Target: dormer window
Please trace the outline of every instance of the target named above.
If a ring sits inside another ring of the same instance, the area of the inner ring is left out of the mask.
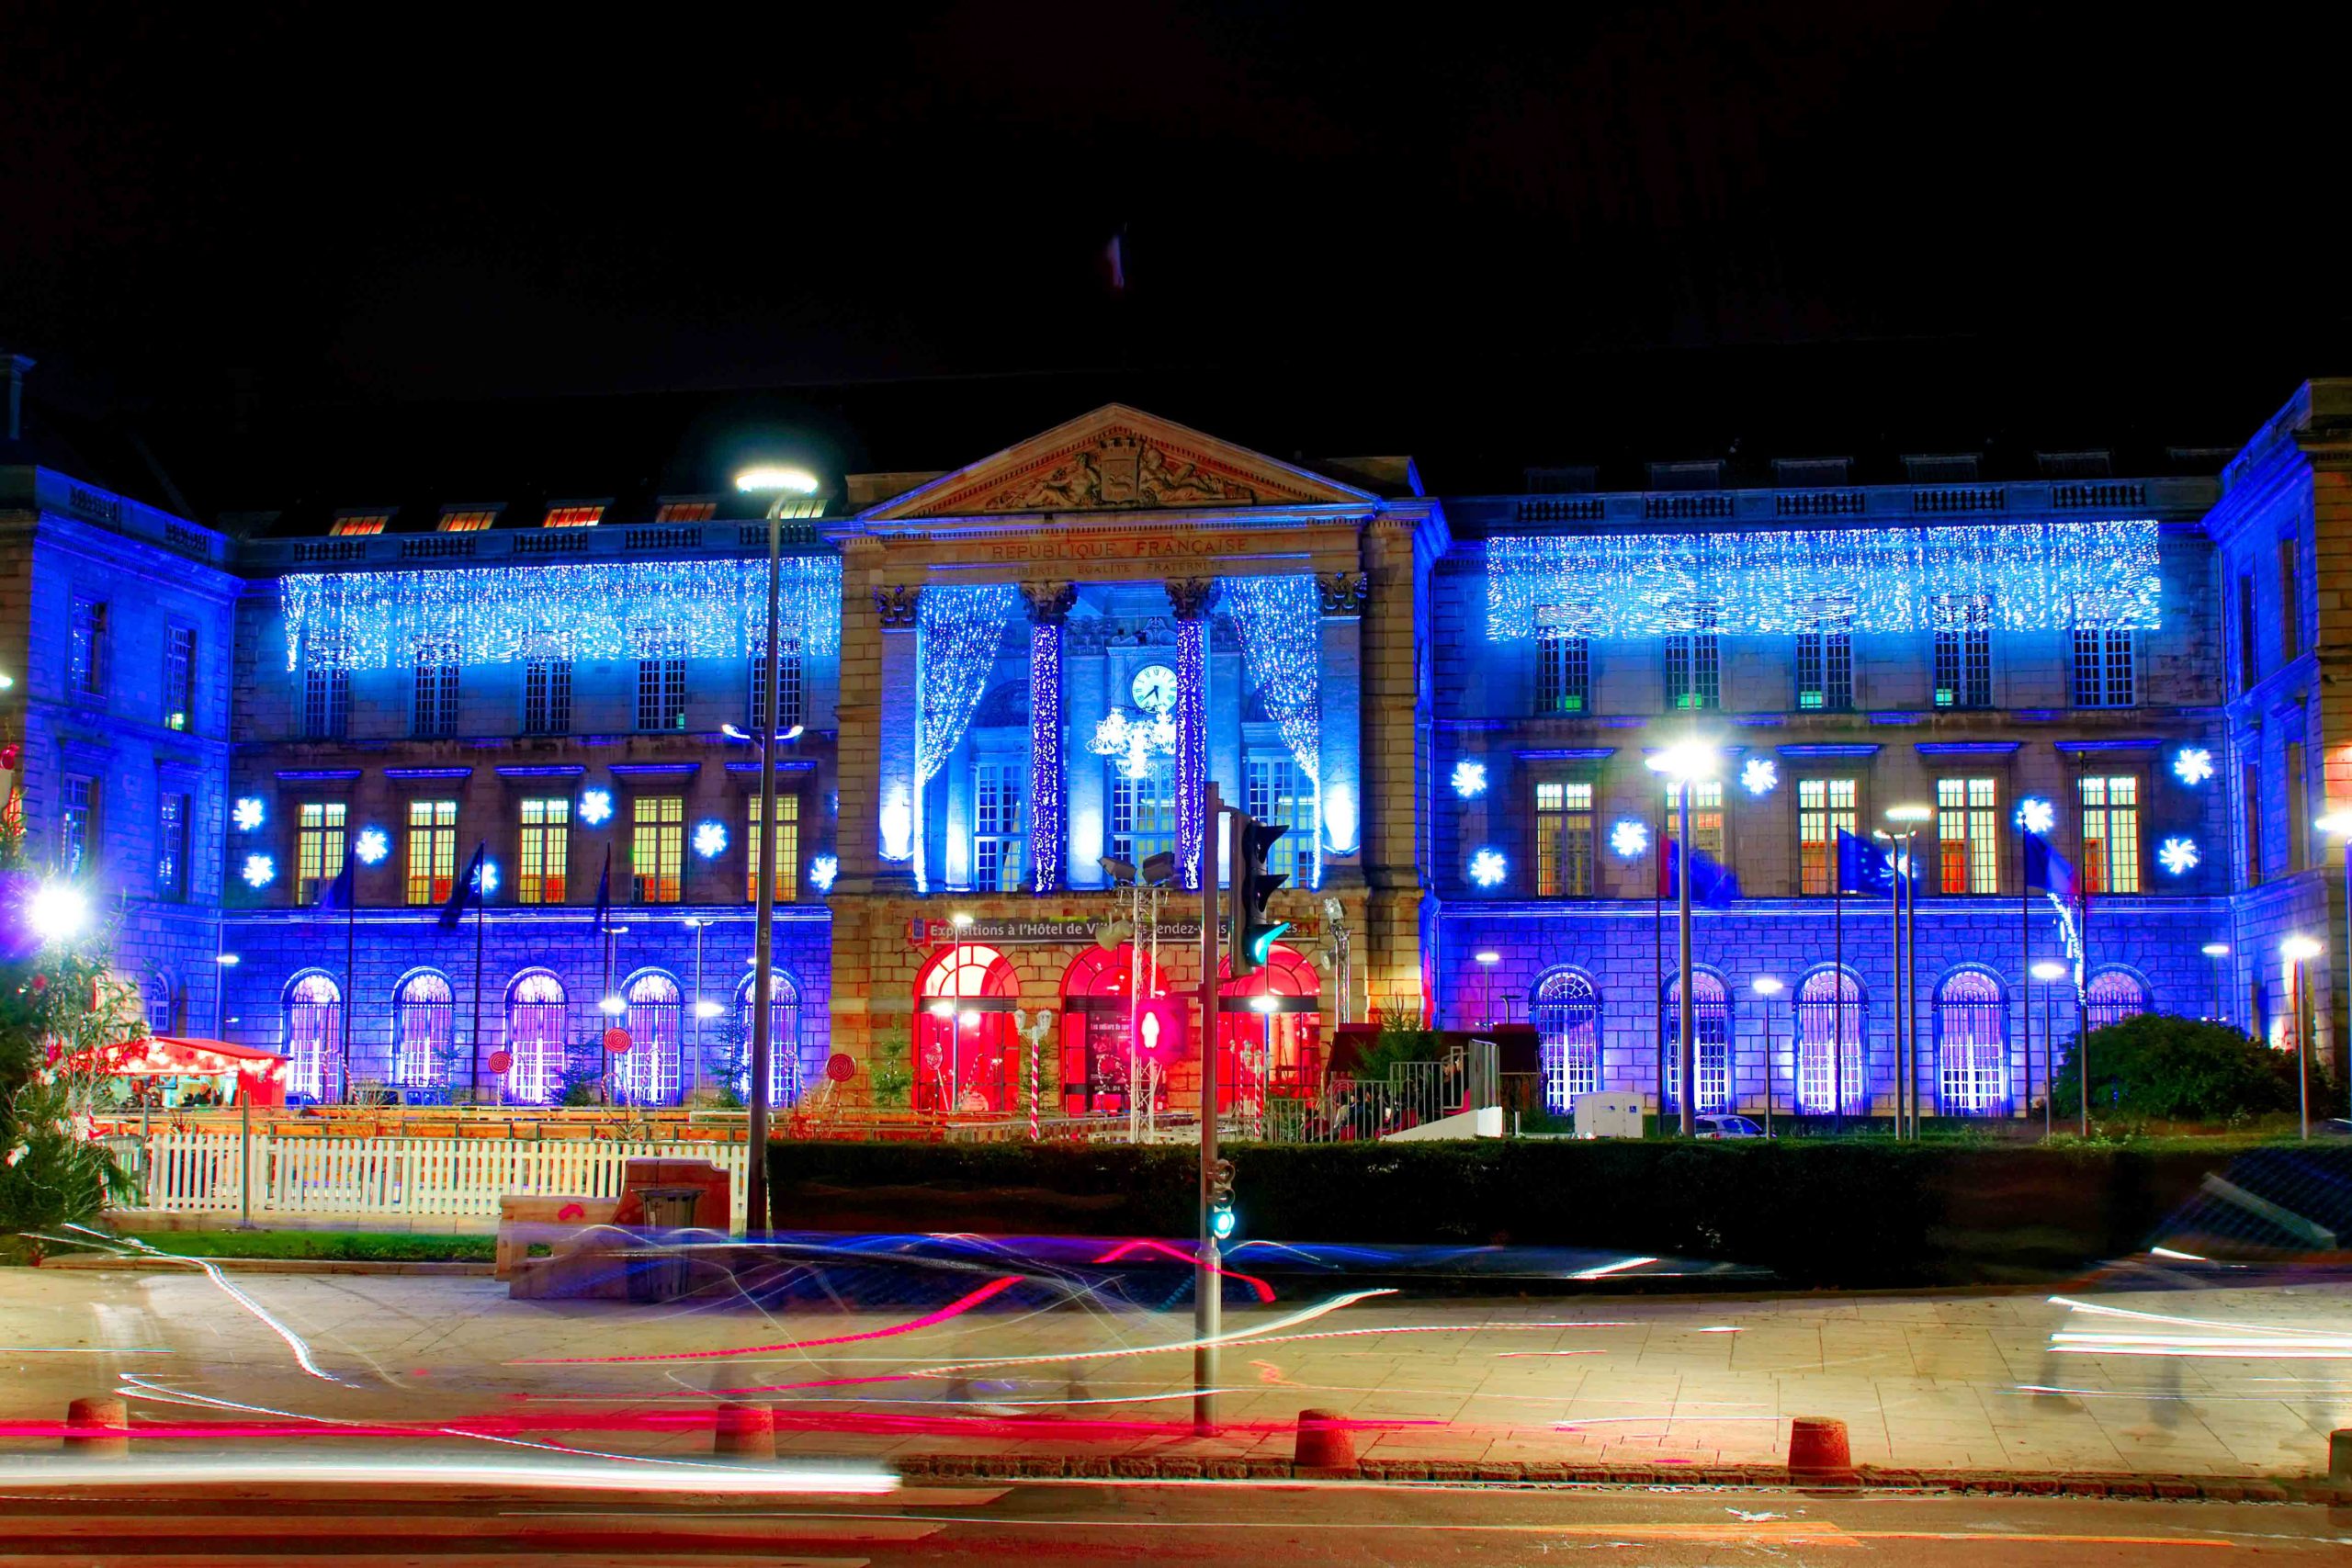
[[[711,499],[680,498],[663,500],[658,504],[654,519],[657,524],[682,524],[709,521],[715,517],[718,502]]]
[[[493,525],[501,510],[496,507],[445,507],[439,517],[437,531],[445,533],[464,533],[488,530]]]
[[[551,528],[594,526],[600,523],[605,508],[603,503],[551,505],[543,518],[543,525]]]
[[[329,532],[332,536],[361,536],[379,535],[385,531],[391,514],[389,511],[339,512],[332,523]]]

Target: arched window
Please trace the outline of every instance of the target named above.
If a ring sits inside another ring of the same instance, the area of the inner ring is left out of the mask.
[[[920,1013],[915,1027],[912,1093],[916,1111],[974,1113],[1001,1112],[1020,1102],[1014,1080],[1022,1052],[1011,1018],[1020,993],[1020,981],[1009,960],[992,947],[968,942],[941,947],[918,976],[915,989]]]
[[[1556,1111],[1571,1111],[1575,1097],[1600,1088],[1600,1005],[1592,983],[1584,976],[1570,970],[1555,970],[1539,978],[1531,1004],[1530,1020],[1539,1032],[1546,1107]]]
[[[299,976],[288,985],[284,1000],[288,1096],[314,1101],[327,1099],[335,1077],[331,1066],[340,1055],[343,999],[337,984],[325,974],[314,971]]]
[[[1959,971],[1946,978],[1937,991],[1935,1020],[1940,1111],[1950,1115],[1988,1115],[2007,1111],[2006,1007],[1999,982],[1989,973],[1973,969]]]
[[[1696,1028],[1695,1043],[1698,1086],[1694,1110],[1706,1114],[1731,1109],[1729,1060],[1730,1014],[1726,993],[1720,977],[1701,969],[1693,973]],[[1664,1012],[1667,1047],[1667,1099],[1679,1107],[1679,1079],[1680,981],[1678,976],[1668,986]]]
[[[140,985],[145,1020],[150,1034],[169,1035],[174,1033],[176,1012],[176,988],[169,976],[159,971],[150,971]]]
[[[1071,962],[1062,979],[1061,1081],[1065,1115],[1125,1111],[1127,1104],[1130,1049],[1149,1051],[1140,1059],[1158,1062],[1161,1074],[1187,1053],[1182,998],[1171,998],[1164,969],[1150,968],[1148,953],[1124,942],[1112,951],[1090,945]],[[1129,994],[1139,960],[1146,969],[1141,989],[1147,1004],[1137,1008]],[[1159,1097],[1167,1096],[1163,1076]]]
[[[648,970],[633,977],[623,991],[626,1007],[623,1023],[631,1039],[630,1050],[612,1059],[612,1087],[616,1097],[632,1104],[664,1104],[675,1100],[680,1091],[683,998],[677,982],[664,972]]]
[[[800,998],[796,981],[780,968],[772,971],[770,997],[770,1028],[769,1099],[772,1106],[788,1106],[797,1102],[804,1083],[800,1053]],[[755,1017],[754,1001],[754,976],[746,976],[738,989],[735,1010],[744,1066],[734,1087],[738,1093],[748,1094],[750,1062]]]
[[[518,1102],[539,1104],[551,1102],[561,1094],[570,1035],[568,997],[558,976],[545,970],[530,970],[515,977],[507,996],[506,1041],[511,1061],[506,1079],[506,1096]]]
[[[1840,1109],[1856,1110],[1867,1106],[1870,1096],[1862,1059],[1863,1000],[1859,985],[1851,976],[1826,967],[1805,977],[1797,998],[1798,1107],[1806,1112],[1829,1113]],[[1833,1055],[1832,1041],[1839,1043]]]
[[[395,992],[395,1081],[407,1088],[432,1087],[446,1083],[454,1048],[454,998],[448,979],[434,971],[417,971],[405,978]]]
[[[2085,1003],[2086,1028],[2094,1030],[2121,1021],[2147,1011],[2146,991],[2134,976],[2124,971],[2110,969],[2091,977],[2086,989]]]

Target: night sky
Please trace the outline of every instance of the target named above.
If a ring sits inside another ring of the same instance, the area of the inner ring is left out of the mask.
[[[503,8],[51,6],[16,0],[0,24],[0,341],[40,356],[54,385],[162,411],[210,408],[242,388],[262,408],[987,377],[1048,409],[1058,387],[1184,385],[1195,416],[1224,385],[1238,402],[1318,404],[1314,424],[1352,421],[1367,446],[1491,440],[1501,408],[1545,405],[1502,440],[1620,399],[1804,400],[1865,409],[1906,378],[1960,375],[1993,418],[2160,404],[2190,438],[2241,436],[2304,376],[2352,368],[2339,254],[2342,24],[2275,11],[2203,14],[2185,31],[2160,8],[2052,14],[1938,4],[1564,7],[1545,21],[1517,6],[859,6],[715,10]],[[1124,226],[1129,289],[1115,298],[1102,282],[1101,247]]]

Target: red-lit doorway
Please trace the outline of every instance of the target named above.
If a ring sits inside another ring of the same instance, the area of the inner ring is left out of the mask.
[[[1218,1099],[1220,1110],[1229,1110],[1237,1103],[1236,1091],[1258,1100],[1312,1094],[1320,1085],[1324,1070],[1318,1010],[1286,1010],[1319,997],[1319,977],[1310,963],[1294,948],[1277,943],[1265,965],[1243,980],[1231,979],[1229,956],[1220,964]],[[1262,1011],[1250,1004],[1262,997],[1285,1010]]]
[[[966,943],[941,948],[918,975],[915,987],[916,1015],[912,1073],[913,1107],[918,1111],[971,1114],[1004,1114],[1020,1102],[1015,1087],[1021,1053],[1011,1010],[1019,993],[1018,977],[1001,953],[982,944]]]
[[[1062,1090],[1065,1115],[1123,1114],[1127,1111],[1131,1043],[1137,1068],[1156,1080],[1155,1105],[1167,1108],[1169,1071],[1185,1055],[1184,999],[1169,997],[1165,971],[1152,971],[1146,960],[1145,1006],[1138,1020],[1131,1006],[1129,987],[1136,959],[1132,945],[1125,942],[1113,952],[1092,947],[1073,960],[1063,979]],[[1156,1064],[1159,1073],[1150,1075],[1145,1064]]]

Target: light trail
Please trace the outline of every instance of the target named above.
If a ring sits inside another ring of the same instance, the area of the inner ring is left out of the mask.
[[[504,1364],[515,1366],[567,1365],[616,1365],[726,1359],[827,1347],[893,1337],[940,1325],[976,1308],[1020,1281],[1020,1276],[1002,1276],[942,1308],[904,1324],[843,1336],[759,1346],[622,1356],[517,1359]]]

